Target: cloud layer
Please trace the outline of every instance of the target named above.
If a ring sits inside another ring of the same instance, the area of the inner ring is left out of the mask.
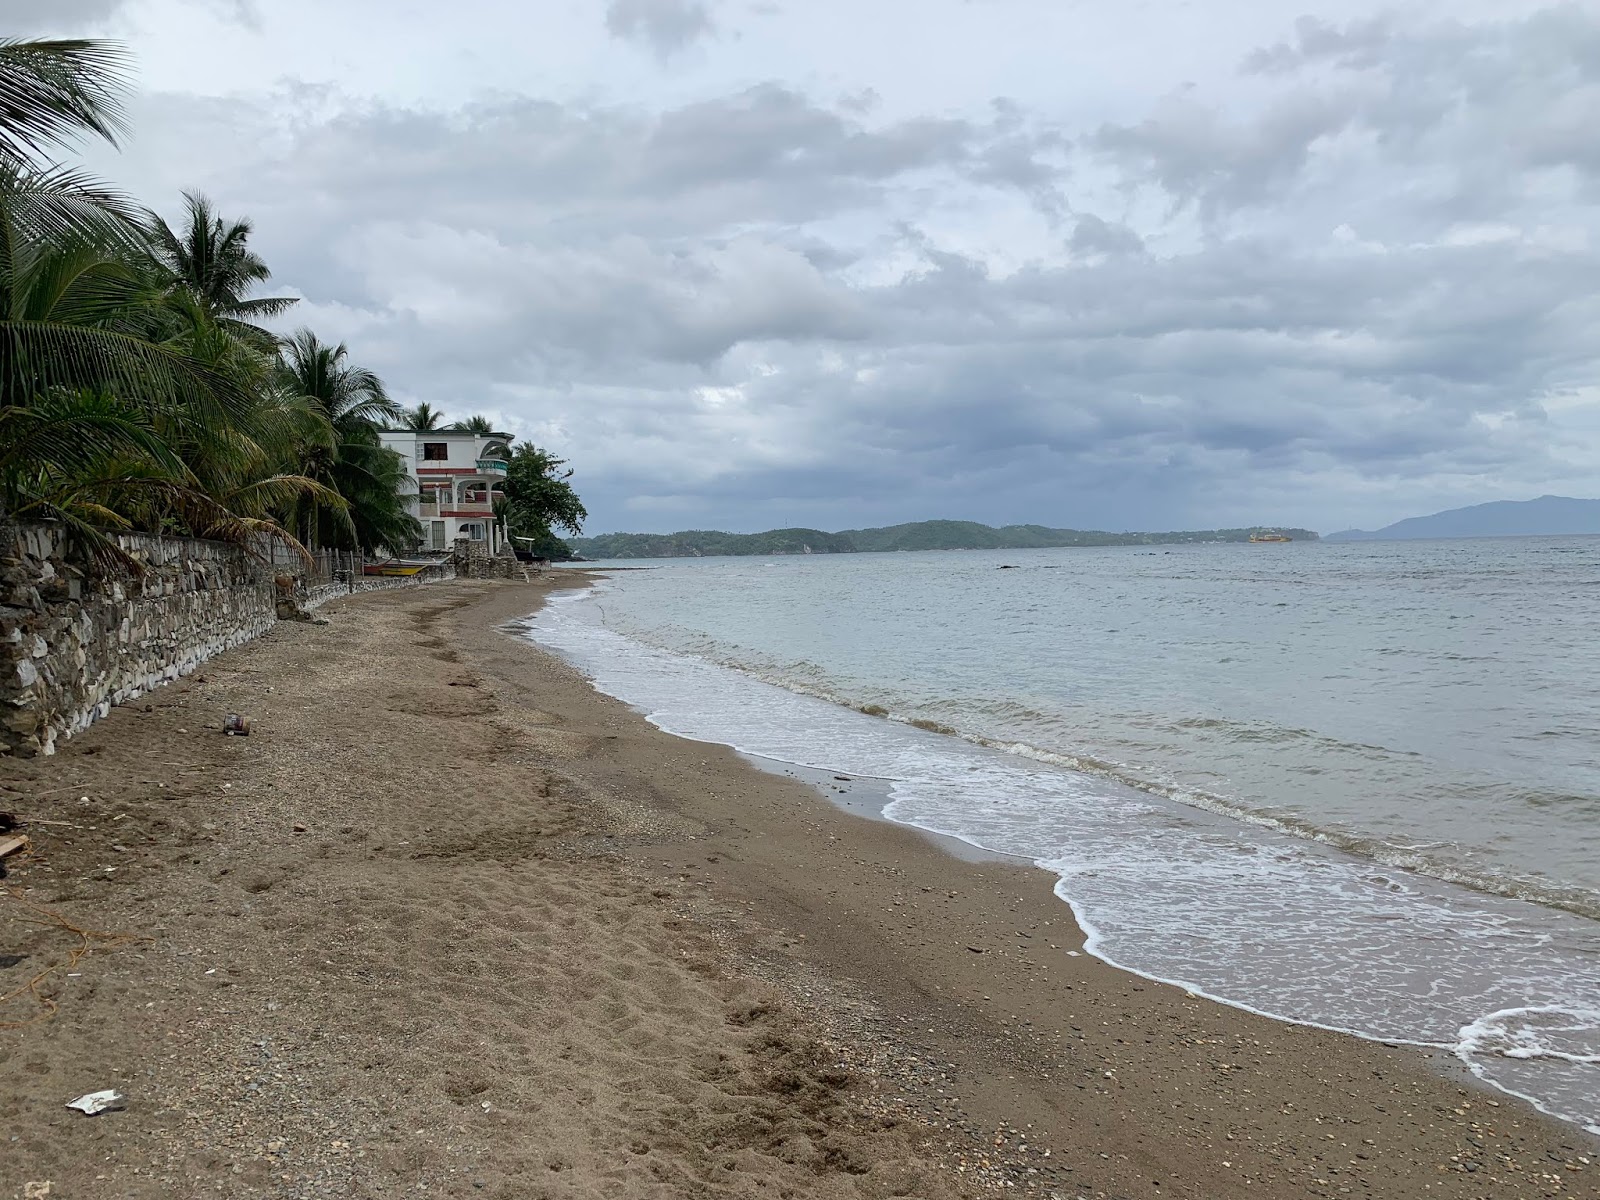
[[[1329,528],[1494,496],[1592,490],[1600,453],[1596,187],[1600,181],[1600,21],[1572,6],[1495,19],[1303,18],[1271,40],[1237,48],[1216,85],[1157,79],[1146,98],[1098,120],[1033,99],[928,111],[886,102],[868,87],[774,80],[591,96],[505,90],[448,106],[297,83],[237,97],[149,94],[139,105],[140,141],[116,171],[150,193],[194,184],[253,217],[281,280],[305,297],[296,318],[345,339],[407,398],[490,415],[572,458],[599,529],[864,524],[941,515],[1127,528],[1279,521]],[[667,58],[714,32],[709,10],[682,0],[615,0],[606,30]]]
[[[667,58],[713,32],[714,26],[708,6],[698,0],[609,0],[606,12],[606,28],[618,38],[642,43],[663,58]]]

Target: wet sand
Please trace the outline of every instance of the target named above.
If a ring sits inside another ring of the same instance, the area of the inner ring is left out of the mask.
[[[1257,1018],[1112,969],[1081,953],[1081,936],[1045,872],[986,856],[957,857],[919,832],[850,812],[876,805],[870,785],[760,770],[731,750],[670,738],[504,627],[580,576],[559,573],[533,585],[464,583],[351,598],[329,606],[330,627],[291,624],[114,714],[46,760],[0,760],[0,807],[30,818],[35,854],[13,867],[0,908],[3,995],[59,962],[88,934],[90,952],[0,1009],[0,1195],[70,1196],[854,1197],[982,1195],[995,1190],[1069,1197],[1597,1196],[1596,1139],[1455,1077],[1417,1053]],[[88,1119],[62,1107],[73,1096],[108,1086],[126,1093],[127,1108]],[[220,734],[225,712],[251,716],[250,738]]]

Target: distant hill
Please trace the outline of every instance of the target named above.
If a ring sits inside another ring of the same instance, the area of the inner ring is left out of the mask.
[[[1600,534],[1600,500],[1546,495],[1529,501],[1498,501],[1444,511],[1427,516],[1405,519],[1375,531],[1347,530],[1327,535],[1325,541],[1343,541],[1581,534]]]
[[[716,531],[684,531],[672,534],[620,533],[568,540],[575,554],[590,559],[820,554],[969,549],[1006,549],[1231,542],[1243,542],[1268,527],[1152,533],[1118,533],[1050,528],[1038,525],[1013,525],[997,528],[972,522],[938,520],[830,533],[814,529],[790,528],[751,534],[733,534]],[[1317,533],[1305,530],[1286,529],[1281,531],[1298,540],[1317,540]]]

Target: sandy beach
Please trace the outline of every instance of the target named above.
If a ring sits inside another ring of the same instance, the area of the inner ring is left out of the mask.
[[[354,597],[327,607],[328,626],[291,623],[114,713],[49,758],[0,760],[0,809],[23,817],[33,852],[10,862],[0,915],[0,1196],[61,1197],[945,1197],[1010,1192],[1067,1198],[1600,1196],[1600,1142],[1417,1052],[1271,1021],[1112,969],[1081,952],[1082,937],[1047,874],[1022,864],[955,854],[919,832],[868,817],[874,796],[853,781],[762,770],[728,749],[671,738],[505,627],[584,576],[559,572],[536,583],[462,583]],[[64,1104],[105,1087],[124,1093],[125,1108],[86,1118]],[[223,736],[228,712],[249,716],[250,737]]]

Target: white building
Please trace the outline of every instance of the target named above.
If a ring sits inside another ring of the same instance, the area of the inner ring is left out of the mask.
[[[484,435],[458,430],[382,430],[383,445],[400,453],[405,460],[407,473],[418,482],[418,492],[409,497],[408,509],[423,525],[422,550],[449,550],[459,537],[486,543],[489,554],[497,553],[506,539],[494,516],[494,501],[503,489],[510,456],[510,435],[493,433]]]

